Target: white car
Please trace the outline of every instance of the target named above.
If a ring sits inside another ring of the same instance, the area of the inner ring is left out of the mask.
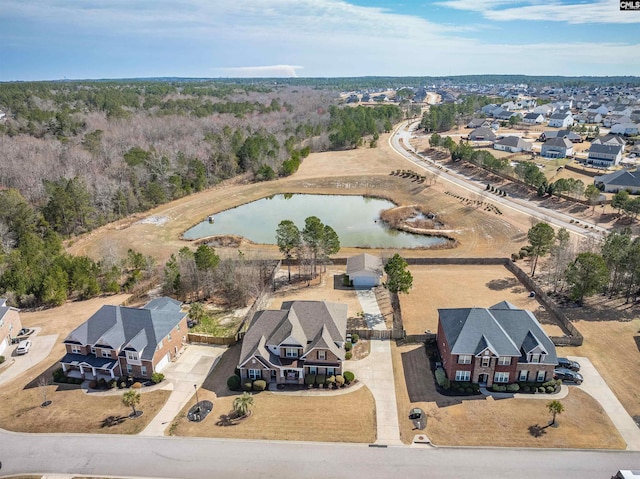
[[[23,355],[29,352],[30,348],[31,348],[32,342],[31,340],[22,340],[18,345],[16,349],[16,354],[19,355]]]

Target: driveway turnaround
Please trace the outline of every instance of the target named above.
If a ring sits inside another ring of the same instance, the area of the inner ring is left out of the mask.
[[[200,387],[215,364],[217,359],[226,350],[226,346],[190,345],[176,361],[169,364],[163,372],[166,380],[172,383],[173,389],[169,398],[163,407],[149,424],[140,434],[148,436],[163,436],[166,429],[186,404],[195,394],[195,390]]]
[[[353,370],[359,380],[365,383],[373,394],[376,404],[377,437],[376,444],[387,445],[397,445],[402,444],[399,434],[398,414],[394,382],[390,341],[370,340],[370,354],[362,360],[348,362],[345,367]],[[373,290],[356,290],[365,318],[370,329],[386,329],[383,316],[380,311]]]
[[[0,385],[9,381],[19,376],[48,357],[53,347],[56,343],[58,336],[54,335],[41,336],[31,335],[32,345],[30,350],[26,355],[16,356],[14,352],[17,345],[11,346],[7,351],[11,351],[11,355],[5,354],[7,361],[14,361],[0,375]]]
[[[640,430],[634,421],[624,408],[620,402],[588,358],[584,357],[570,357],[568,358],[579,362],[581,366],[580,372],[583,376],[584,380],[582,384],[578,387],[587,393],[599,402],[627,444],[627,450],[640,451]]]

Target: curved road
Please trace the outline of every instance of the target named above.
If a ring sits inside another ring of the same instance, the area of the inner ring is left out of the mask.
[[[558,227],[562,227],[575,234],[583,237],[597,234],[594,232],[607,233],[606,229],[593,224],[594,230],[588,231],[570,222],[573,218],[566,214],[535,205],[528,201],[512,197],[502,197],[486,192],[485,183],[481,184],[469,177],[445,168],[437,168],[429,158],[419,154],[409,143],[417,121],[412,120],[401,123],[389,138],[389,145],[401,156],[415,166],[438,175],[439,177],[472,193],[483,196],[486,200],[520,212]]]

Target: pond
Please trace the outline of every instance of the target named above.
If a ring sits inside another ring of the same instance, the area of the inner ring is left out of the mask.
[[[275,244],[276,228],[281,221],[287,219],[293,221],[301,230],[304,226],[304,219],[310,216],[317,216],[323,223],[332,227],[339,236],[341,246],[352,247],[393,248],[426,248],[443,245],[448,242],[447,238],[412,234],[387,227],[379,218],[380,211],[397,206],[388,200],[360,196],[289,194],[281,194],[265,198],[215,214],[214,222],[204,221],[185,232],[184,239],[197,239],[210,236],[223,235],[235,235],[242,236],[255,243],[264,244]]]

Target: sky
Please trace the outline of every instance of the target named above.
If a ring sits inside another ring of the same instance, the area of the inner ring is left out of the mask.
[[[620,0],[266,0],[0,0],[0,81],[156,77],[294,77],[387,76],[445,76],[470,74],[589,75],[605,76],[640,75],[640,11],[620,11]]]

